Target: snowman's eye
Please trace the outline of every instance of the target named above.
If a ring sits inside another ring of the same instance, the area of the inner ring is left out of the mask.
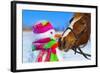
[[[53,34],[53,32],[49,32],[52,34]]]

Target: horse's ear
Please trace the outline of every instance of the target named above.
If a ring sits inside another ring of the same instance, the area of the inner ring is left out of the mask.
[[[74,18],[75,17],[71,18],[69,22],[71,23],[73,20]]]

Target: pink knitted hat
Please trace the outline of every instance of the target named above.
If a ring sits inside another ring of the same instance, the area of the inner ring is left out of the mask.
[[[48,21],[41,21],[37,22],[34,26],[33,24],[33,28],[32,28],[34,33],[43,33],[51,29],[54,29],[50,22]]]

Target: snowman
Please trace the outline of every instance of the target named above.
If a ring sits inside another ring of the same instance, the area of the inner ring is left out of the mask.
[[[59,61],[59,59],[61,59],[59,55],[58,44],[58,43],[54,36],[55,36],[55,31],[52,25],[49,21],[43,20],[44,21],[40,21],[36,23],[35,22],[35,26],[34,24],[32,28],[33,32],[34,40],[32,43],[32,51],[34,52],[35,51],[39,51],[39,54],[37,55],[36,62],[50,62]],[[57,52],[58,50],[58,54]]]

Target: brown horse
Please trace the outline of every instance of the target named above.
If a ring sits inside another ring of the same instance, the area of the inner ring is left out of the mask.
[[[67,28],[65,30],[62,35],[59,39],[58,41],[60,44],[59,45],[59,49],[67,52],[70,48],[71,49],[75,51],[75,53],[77,53],[82,54],[85,58],[90,59],[88,57],[92,56],[88,54],[83,52],[81,49],[82,47],[79,46],[84,45],[84,47],[90,38],[91,28],[91,15],[88,13],[75,13],[74,17],[70,20],[70,26]],[[80,51],[77,51],[78,50]]]

